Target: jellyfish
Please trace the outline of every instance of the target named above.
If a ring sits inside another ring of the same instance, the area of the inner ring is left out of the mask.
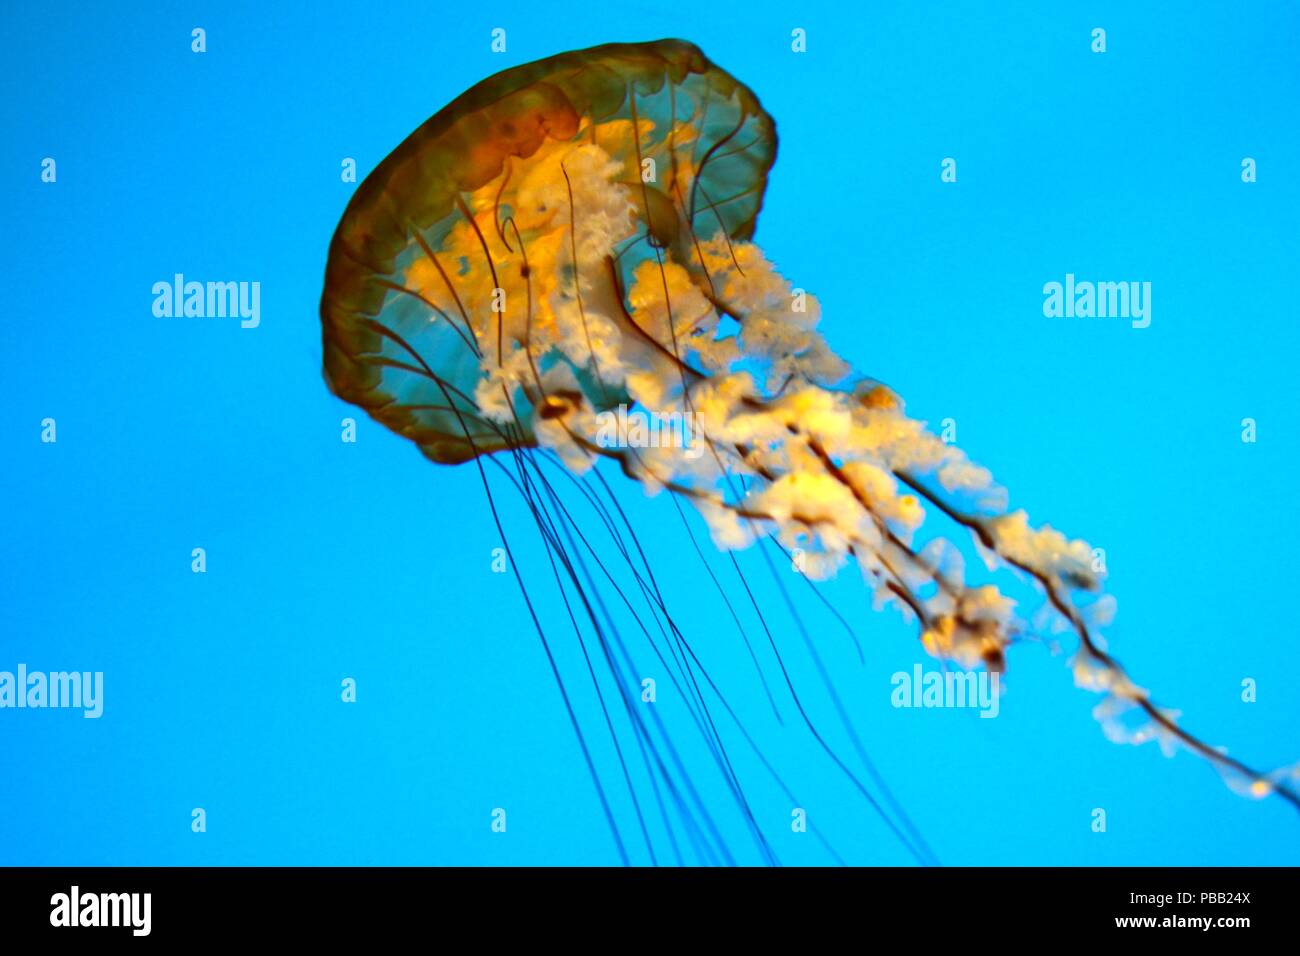
[[[989,471],[906,413],[901,396],[881,381],[854,372],[821,337],[818,300],[784,278],[752,240],[777,146],[775,124],[750,89],[683,40],[598,46],[511,68],[478,83],[414,131],[358,186],[330,243],[321,310],[324,375],[329,388],[441,464],[475,466],[507,552],[511,538],[492,493],[503,484],[527,503],[563,601],[563,627],[579,641],[605,727],[584,727],[574,700],[579,684],[557,664],[556,632],[511,561],[622,861],[736,861],[682,760],[679,743],[637,703],[633,650],[611,622],[607,601],[644,601],[643,634],[680,693],[763,862],[779,862],[731,757],[738,736],[787,794],[794,796],[703,665],[678,615],[671,614],[606,472],[698,513],[724,563],[748,548],[796,559],[809,588],[852,565],[879,609],[894,608],[915,626],[922,648],[945,667],[1001,674],[1016,643],[1068,641],[1076,683],[1101,695],[1095,713],[1111,739],[1193,751],[1250,796],[1276,795],[1300,808],[1295,769],[1261,773],[1187,731],[1111,656],[1103,635],[1114,609],[1089,545],[1015,511]],[[812,747],[833,763],[919,864],[938,860],[871,760],[818,650],[822,634],[801,633],[854,751],[843,755],[804,706],[790,673],[764,693],[791,703]],[[556,487],[575,489],[620,550],[640,593],[602,598],[599,585],[613,580]],[[645,442],[627,409],[691,427],[668,430],[669,440]],[[1030,583],[1037,605],[1027,617],[999,583],[1007,575]],[[598,767],[591,738],[598,731],[612,735],[617,768]],[[772,589],[749,586],[732,596],[709,571],[721,601],[758,603]],[[938,522],[981,558],[987,573],[971,577],[952,534],[931,534]],[[630,791],[635,824],[619,818],[610,793],[616,784]],[[658,811],[670,848],[656,847],[645,819]]]

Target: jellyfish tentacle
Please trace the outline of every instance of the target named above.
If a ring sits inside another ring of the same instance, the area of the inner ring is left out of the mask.
[[[547,527],[533,497],[526,491],[527,481],[523,473],[522,452],[516,448],[513,455],[519,475],[513,476],[506,472],[507,478],[519,487],[528,504],[548,549],[548,555],[552,560],[552,566],[554,571],[554,552],[557,548],[562,550],[563,546],[559,544],[553,527]],[[603,695],[599,689],[599,684],[591,668],[589,655],[575,623],[575,632],[582,647],[584,658],[588,665],[589,671],[617,753],[623,770],[625,782],[629,789],[649,851],[653,861],[654,855],[653,847],[640,812],[635,791],[627,771],[626,763],[623,761],[617,735],[609,721],[609,717]],[[607,663],[612,667],[602,633],[590,605],[586,600],[584,595],[584,605],[606,656]],[[571,563],[565,559],[566,570],[570,575],[575,587],[582,593],[582,585],[577,579]],[[644,732],[639,727],[639,720],[634,720],[634,727],[638,728],[637,737],[639,747],[645,759],[644,740]],[[505,467],[495,458],[490,460],[505,472]],[[621,688],[624,682],[615,674],[615,682]],[[697,849],[701,849],[701,856],[705,855],[702,848],[697,845]],[[663,771],[661,759],[659,765],[661,772]],[[671,841],[676,847],[675,838]],[[567,609],[568,605],[566,596],[565,601]],[[696,839],[692,834],[693,843]],[[520,486],[520,480],[525,483]],[[628,703],[624,700],[625,708]]]
[[[698,175],[692,188],[704,195],[705,200],[718,223],[721,235],[726,243],[733,264],[737,270],[738,274],[744,277],[745,273],[740,264],[722,218],[718,210],[718,206],[699,185]],[[752,193],[752,190],[748,190],[744,193],[730,198],[735,199],[744,195]],[[691,201],[691,206],[694,211],[694,192]],[[691,212],[691,221],[693,222],[695,213]]]
[[[461,195],[457,193],[454,198],[455,206],[473,230],[476,235],[492,278],[494,288],[501,288],[494,260],[489,247],[475,216],[469,209]],[[504,307],[497,311],[497,349],[496,353],[497,367],[501,367],[503,359]]]
[[[785,722],[781,714],[748,635],[733,605],[700,547],[696,538],[676,497],[671,497],[671,502],[679,517],[687,534],[693,550],[708,575],[710,580],[736,626],[776,720],[783,727]]]
[[[869,757],[849,717],[841,699],[807,630],[774,566],[767,554],[763,551],[763,556],[772,575],[773,579],[787,606],[789,611],[795,622],[810,656],[813,660],[824,686],[827,690],[843,726],[858,756],[902,822],[918,849],[913,851],[919,860],[928,860],[933,863],[938,863],[937,858],[913,822],[897,800]],[[814,735],[829,752],[829,747],[824,743],[799,703],[792,684],[790,688],[791,694],[795,697],[797,706]],[[841,767],[866,795],[866,791],[846,767]],[[873,797],[867,796],[880,814],[888,820],[883,811],[875,802]],[[726,480],[730,481],[729,473],[719,458],[719,466],[728,476]],[[742,459],[747,456],[743,449],[739,448]],[[841,762],[831,754],[837,763]]]
[[[923,839],[919,839],[919,849],[898,826],[875,797],[830,745],[812,720],[801,699],[771,632],[764,622],[764,629],[794,704],[810,734],[831,760],[867,801],[905,847],[920,862],[935,861],[935,857]],[[887,790],[856,735],[840,701],[837,709],[861,758],[883,789]],[[774,516],[758,512],[745,513],[743,509],[734,508],[737,514],[752,519],[775,520]],[[908,827],[919,838],[919,832],[899,807],[898,811]],[[720,497],[711,500],[720,507],[733,507]],[[746,582],[744,585],[756,607],[758,605]],[[818,667],[824,679],[830,680],[823,667]],[[816,660],[820,660],[810,642],[809,648]],[[623,459],[623,455],[611,451],[611,456]],[[811,640],[801,626],[805,642]],[[831,687],[833,698],[839,699]]]
[[[742,114],[738,119],[734,127],[724,136],[715,140],[695,167],[690,200],[688,222],[693,223],[696,215],[696,206],[695,195],[699,190],[705,168],[713,157],[715,153],[733,139],[740,132],[749,118]],[[723,233],[728,232],[723,224],[722,229]]]
[[[927,865],[939,865],[938,858],[892,791],[868,754],[833,681],[822,657],[767,552],[759,548],[776,586],[784,601],[835,710],[855,752],[907,834],[907,839],[873,797],[868,797],[879,813],[894,829],[896,834],[919,861]],[[866,793],[865,788],[858,784],[860,790]],[[849,775],[856,783],[856,776]]]
[[[579,527],[568,515],[567,509],[550,488],[549,483],[541,474],[536,464],[532,462],[530,456],[529,460],[532,468],[537,471],[538,476],[546,487],[559,512],[565,516],[565,521],[561,526],[566,536],[570,536],[575,532],[583,542],[584,546],[592,555],[604,574],[609,578],[609,573],[594,550],[586,540]],[[626,692],[627,680],[616,675],[616,679],[619,683],[620,692],[623,697],[624,705],[629,717],[637,731],[639,740],[649,740],[644,729],[640,716],[632,707]],[[771,861],[775,862],[775,857],[771,851],[771,847],[767,844],[760,831],[756,829],[756,833],[760,839],[760,847],[764,853]],[[597,635],[602,643],[602,650],[606,653],[610,667],[614,668],[612,658],[608,658],[608,645],[604,642],[603,631],[597,629]],[[730,768],[729,762],[725,761],[725,754],[719,758],[720,764],[726,772],[731,773],[731,780],[736,780],[734,773]],[[611,618],[609,627],[613,628],[612,632],[616,637],[616,643],[623,648],[623,642],[617,638],[618,631],[613,626]],[[668,774],[660,758],[656,758],[657,765],[660,769],[661,774]],[[754,827],[758,827],[746,803],[744,808]],[[626,597],[615,583],[615,590],[626,604]],[[599,592],[593,589],[592,592],[598,604],[602,603],[599,598]],[[671,780],[669,779],[670,790],[676,797],[676,789],[671,784]],[[737,796],[743,799],[743,794],[737,791]],[[684,804],[679,808],[679,812],[684,812]],[[711,828],[716,834],[716,828],[710,823]],[[605,616],[609,618],[608,612],[604,611]],[[625,647],[622,652],[627,656]],[[726,854],[725,847],[723,847],[724,856]],[[655,745],[651,742],[652,750]],[[614,583],[611,576],[610,581]],[[628,660],[630,665],[630,656]]]
[[[420,248],[425,256],[434,266],[444,283],[459,311],[468,333],[472,341],[472,348],[476,357],[481,360],[482,353],[470,319],[452,280],[447,274],[438,257],[419,230],[412,226],[411,231],[412,238]]]
[[[794,685],[787,672],[787,683],[798,709],[800,709],[803,717],[811,730],[821,746],[827,749],[827,752],[832,759],[849,778],[855,785],[867,798],[870,801],[874,804],[874,799],[871,795],[854,776],[852,772],[848,768],[833,751],[818,731],[805,711],[803,712],[802,703],[798,698],[797,692],[794,689]],[[732,715],[733,721],[736,721],[742,733],[750,743],[752,745],[754,745],[748,731],[746,731],[743,724],[738,723],[738,718],[725,698],[716,686],[708,674],[707,670],[705,670],[692,650],[689,649],[689,644],[684,646],[693,658],[696,666],[701,670],[701,674],[706,681],[710,686],[712,690],[722,703],[726,711]],[[784,661],[781,661],[780,652],[776,649],[775,640],[770,631],[768,631],[768,640],[772,641],[772,647],[780,664],[781,668],[784,673]],[[759,750],[755,750],[755,752],[759,758],[766,766],[771,767],[771,765]],[[669,626],[679,636],[681,631],[677,630],[676,624],[671,622],[669,618]],[[885,820],[885,821],[889,822],[888,816],[883,813],[883,809],[879,808],[879,805],[875,805],[878,806],[878,811]],[[777,781],[783,789],[783,790],[788,791],[788,787],[777,777]],[[915,856],[918,856],[918,860],[924,861],[924,856],[920,853],[914,853]],[[905,847],[907,847],[907,841],[905,838],[901,838],[904,843]],[[603,478],[597,471],[597,477],[601,477],[602,483],[603,485]],[[733,564],[735,562],[735,555],[731,555]],[[740,569],[737,565],[737,574],[741,574]],[[747,591],[749,591],[749,586],[747,582],[745,585]],[[758,609],[757,601],[755,601],[755,609]],[[766,630],[766,622],[764,622],[764,630]],[[712,727],[712,730],[716,731],[716,727]],[[753,597],[753,593],[749,592],[751,597]],[[702,697],[698,699],[702,703]],[[718,737],[720,748],[720,738]],[[698,692],[698,688],[694,690]]]
[[[573,272],[573,295],[578,308],[588,356],[600,393],[600,398],[603,405],[610,405],[610,392],[601,375],[598,358],[595,351],[582,295],[580,275],[581,271],[577,245],[576,216],[573,195],[572,182],[562,160],[559,165],[566,187],[570,225],[569,234],[571,265]]]
[[[531,273],[528,262],[527,250],[515,219],[512,214],[502,225],[502,238],[504,242],[505,224],[513,227],[519,247],[519,252],[523,262],[520,270],[525,282],[526,296],[526,306],[524,332],[522,344],[532,373],[534,383],[543,402],[548,398],[538,369],[535,352],[531,346],[533,314],[533,307]]]
[[[1007,553],[985,521],[957,510],[905,471],[895,470],[894,475],[933,504],[948,517],[971,530],[985,547],[996,553],[1011,566],[1023,571],[1035,579],[1052,605],[1074,628],[1080,639],[1082,652],[1098,663],[1128,690],[1122,695],[1144,711],[1150,719],[1199,754],[1214,763],[1245,776],[1256,789],[1275,792],[1300,809],[1300,798],[1293,788],[1217,750],[1179,726],[1168,714],[1152,702],[1148,694],[1136,688],[1118,662],[1098,646],[1074,605],[1062,592],[1059,582],[1043,569]],[[812,440],[808,445],[822,461],[826,471],[852,488],[852,484],[816,441]],[[924,622],[926,618],[919,604],[913,602],[912,606]],[[942,585],[948,584],[940,575],[933,578]],[[903,547],[890,532],[891,543]],[[899,592],[903,588],[890,588]],[[864,507],[871,510],[864,500]]]
[[[510,558],[509,562],[544,651],[552,675],[560,694],[602,808],[603,813],[616,845],[620,858],[625,866],[630,865],[630,858],[593,760],[586,739],[576,715],[562,676],[517,564],[514,560]],[[510,547],[480,458],[475,456],[475,461],[494,522],[508,558],[510,554]],[[465,439],[473,445],[472,437],[462,421],[462,429]],[[449,405],[451,399],[444,389]]]
[[[547,543],[547,554],[555,580],[576,638],[614,750],[652,865],[658,865],[654,849],[625,757],[591,658],[564,588],[556,558],[557,551],[560,559],[572,581],[577,584],[571,561],[559,541],[553,526],[548,529],[549,520],[544,520],[544,510],[536,504],[532,494],[525,490],[525,499],[533,511],[538,527]],[[581,598],[589,614],[593,628],[599,633],[600,629],[584,593]],[[520,473],[526,490],[528,486],[526,475]]]
[[[704,381],[708,375],[691,366],[665,344],[660,342],[647,330],[638,323],[623,301],[623,293],[617,268],[612,259],[606,259],[610,282],[615,292],[622,316],[640,339],[650,346],[658,353],[670,360],[683,377],[688,377],[693,381]]]
[[[721,737],[705,702],[700,688],[694,677],[694,669],[685,666],[685,662],[678,662],[690,683],[693,698],[699,708],[708,727],[707,737],[710,741],[720,765],[732,788],[733,792],[766,848],[765,852],[770,852],[770,848],[767,844],[755,819],[744,792]],[[712,684],[698,659],[693,652],[673,620],[667,616],[667,610],[661,606],[661,611],[665,616],[675,641],[680,645],[682,650],[689,653],[696,666],[706,678]],[[603,568],[595,552],[575,524],[570,522],[573,527],[603,571],[608,575],[608,571]],[[620,589],[615,586],[615,590],[628,606],[629,611],[633,610]],[[649,641],[649,636],[647,632],[646,636]]]
[[[707,670],[699,660],[694,651],[687,642],[684,646],[710,688],[732,720],[756,756],[778,785],[790,800],[793,805],[799,805],[799,801],[789,787],[768,760],[756,743],[732,707]],[[635,532],[631,531],[631,527],[626,515],[618,504],[613,495],[612,489],[609,488],[602,475],[597,472],[596,476],[614,503],[633,537],[636,541]],[[841,859],[818,829],[817,834],[824,847],[838,860],[842,863]],[[677,625],[669,617],[669,624],[674,631],[678,631]],[[744,580],[743,574],[737,565],[737,573],[741,575],[742,581]],[[755,601],[755,607],[759,612],[760,619],[763,616]],[[685,522],[685,516],[681,515],[683,522]],[[664,608],[665,616],[667,613],[666,608]],[[766,628],[766,622],[762,625]],[[734,554],[732,558],[734,565]],[[748,591],[747,582],[745,586]],[[660,602],[662,607],[662,596]]]
[[[685,667],[685,672],[691,682],[695,696],[708,729],[705,735],[736,799],[741,806],[749,824],[759,841],[764,855],[774,862],[775,857],[754,816],[716,726],[690,669]],[[516,418],[515,427],[522,430],[523,424],[518,418],[513,401],[506,395],[507,402]],[[674,637],[679,643],[683,640],[679,631],[674,627]],[[629,713],[639,723],[640,716],[632,711],[629,704]],[[626,596],[616,586],[616,591],[625,602]],[[626,694],[625,684],[620,681],[619,686],[622,693]],[[598,628],[597,633],[604,647],[604,638]]]
[[[462,331],[438,305],[430,300],[422,293],[399,283],[380,278],[376,280],[377,284],[414,298],[426,306],[438,316],[446,321],[470,350],[478,356],[478,350],[472,339]]]
[[[747,634],[730,600],[704,556],[679,504],[674,496],[671,501],[686,531],[688,538],[734,622],[745,646],[778,724],[785,725],[783,719]],[[661,613],[667,616],[667,608],[648,560],[626,515],[598,470],[595,475],[615,506],[636,547],[646,574],[649,578],[654,594],[654,601]],[[584,494],[597,510],[624,558],[630,563],[630,556],[614,531],[610,517],[597,500],[584,489]],[[565,469],[565,474],[581,489],[582,485]],[[640,573],[633,569],[634,574],[640,584]],[[651,594],[646,590],[646,595],[648,602]],[[670,627],[674,625],[670,618]]]
[[[772,765],[759,747],[722,692],[708,672],[699,661],[694,652],[687,643],[686,648],[699,668],[702,675],[725,710],[731,718],[733,723],[746,741],[755,755],[774,780],[794,807],[802,804],[785,781]],[[596,471],[595,476],[616,508],[639,550],[640,544],[627,516],[614,495],[613,491],[600,473]],[[819,839],[823,846],[836,860],[841,865],[845,865],[843,860],[819,829],[810,823],[809,827]],[[675,498],[672,501],[693,543],[695,539],[684,514]],[[766,624],[760,607],[755,600],[754,607],[765,629]],[[646,566],[647,573],[653,579],[653,573],[647,561]],[[735,568],[743,583],[744,577],[737,564]],[[777,717],[780,724],[785,725],[778,712]],[[729,556],[735,565],[734,554]],[[726,601],[725,594],[721,589],[719,584],[719,589]],[[717,580],[710,568],[710,576]],[[660,596],[660,606],[663,606],[662,596]],[[771,700],[772,705],[775,709],[775,701]],[[677,627],[670,620],[670,626]],[[748,593],[748,583],[744,584]],[[748,647],[748,637],[744,638]],[[644,561],[644,552],[641,553]],[[736,622],[740,627],[738,618]],[[702,551],[700,556],[703,561]],[[663,611],[666,615],[666,607]],[[767,682],[764,680],[764,688]],[[726,603],[730,606],[730,601]],[[769,700],[771,695],[769,690]]]
[[[513,168],[511,161],[513,157],[506,157],[504,164],[504,171],[493,204],[493,221],[499,239],[509,252],[514,251],[505,235],[503,222],[500,215],[501,199],[510,181]]]
[[[784,599],[835,707],[838,715],[860,759],[890,803],[917,847],[911,846],[874,798],[835,754],[815,727],[799,700],[771,634],[764,622],[764,627],[793,699],[810,732],[827,753],[885,820],[919,861],[937,863],[937,858],[874,765],[854,728],[840,697],[789,595],[766,554],[763,554],[776,584]],[[730,483],[730,470],[723,461],[714,442],[705,432],[705,437],[725,479]],[[856,645],[856,636],[850,632],[862,660],[861,647]],[[732,554],[732,562],[739,574],[739,567]],[[753,601],[753,596],[746,582],[745,587]],[[743,460],[747,455],[739,449]]]
[[[802,579],[813,594],[818,598],[820,602],[845,630],[856,652],[860,665],[865,665],[865,655],[859,637],[848,621],[843,615],[817,586],[815,582],[806,576],[801,575]],[[779,550],[786,561],[793,561],[793,556],[772,533],[768,532],[765,536],[767,544]]]
[[[586,740],[571,703],[568,692],[522,576],[517,563],[512,559],[508,562],[514,571],[516,580],[543,648],[549,666],[574,731],[620,857],[626,866],[630,863],[625,844],[614,817]],[[475,455],[475,461],[494,522],[509,559],[510,547],[481,460]],[[449,390],[427,364],[418,351],[393,330],[386,330],[388,335],[404,346],[417,360],[429,376],[437,380],[448,404],[455,409]],[[473,438],[458,409],[455,413],[467,441],[473,444]]]
[[[996,552],[1009,564],[1032,576],[1044,590],[1049,600],[1060,614],[1067,619],[1080,639],[1081,651],[1104,668],[1129,696],[1125,697],[1144,711],[1148,717],[1200,755],[1213,763],[1245,776],[1254,785],[1268,788],[1300,810],[1300,795],[1289,785],[1269,779],[1269,775],[1253,768],[1219,750],[1182,728],[1151,700],[1150,695],[1136,686],[1120,663],[1099,646],[1075,605],[1062,593],[1058,582],[1041,569],[1006,554],[998,544],[996,536],[979,517],[962,513],[944,501],[921,482],[905,472],[896,472],[897,476],[954,521],[971,530],[987,548]]]

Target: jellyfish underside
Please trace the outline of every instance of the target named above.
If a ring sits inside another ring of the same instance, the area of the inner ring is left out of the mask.
[[[417,130],[360,186],[332,242],[322,311],[328,385],[440,463],[476,462],[491,496],[483,463],[496,464],[533,510],[559,579],[582,588],[581,546],[539,463],[558,464],[597,497],[608,489],[595,464],[608,459],[652,494],[664,491],[694,506],[727,556],[755,544],[800,553],[803,572],[813,582],[855,563],[879,604],[894,605],[916,623],[925,650],[948,665],[1002,671],[1009,646],[1052,626],[1074,634],[1076,682],[1105,695],[1096,712],[1112,738],[1192,749],[1254,796],[1276,793],[1300,808],[1291,771],[1263,775],[1185,732],[1107,653],[1100,632],[1112,610],[1089,546],[1012,511],[989,473],[906,414],[899,396],[879,382],[853,374],[820,337],[818,301],[785,281],[751,239],[776,147],[775,127],[750,90],[681,41],[598,47],[507,70],[472,89]],[[791,685],[789,689],[811,734],[921,863],[934,857],[851,733],[872,785],[854,775],[809,719]],[[990,572],[1007,571],[1034,583],[1043,603],[1028,622],[994,583],[968,583],[959,550],[942,537],[926,537],[928,512],[968,536]],[[702,448],[641,447],[625,433],[610,436],[611,411],[623,405],[690,422]],[[628,661],[589,605],[586,610],[608,665],[619,674]],[[726,751],[710,720],[702,727],[716,756]],[[642,751],[654,730],[632,716]],[[750,814],[739,784],[724,765],[743,814]],[[751,827],[768,861],[772,851],[751,816]]]

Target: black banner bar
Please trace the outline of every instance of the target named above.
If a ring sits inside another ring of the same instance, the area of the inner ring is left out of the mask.
[[[7,941],[36,938],[46,943],[73,936],[80,947],[152,939],[172,943],[275,941],[335,943],[447,937],[449,943],[464,931],[481,940],[523,933],[535,941],[596,931],[659,933],[667,923],[708,937],[763,938],[774,932],[826,942],[828,932],[847,932],[865,942],[921,933],[925,942],[1024,938],[1040,942],[1131,936],[1180,944],[1195,936],[1226,944],[1293,933],[1298,921],[1295,869],[1227,868],[1028,868],[703,870],[352,868],[0,868],[0,923]]]

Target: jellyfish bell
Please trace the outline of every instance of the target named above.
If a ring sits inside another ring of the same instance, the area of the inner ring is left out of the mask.
[[[607,458],[646,489],[693,503],[721,551],[771,546],[800,552],[800,570],[815,580],[854,564],[879,604],[895,606],[916,625],[924,651],[958,667],[1005,671],[1009,647],[1041,623],[1076,635],[1075,675],[1108,701],[1144,724],[1127,738],[1182,745],[1229,773],[1300,804],[1283,776],[1265,777],[1188,734],[1104,651],[1102,581],[1088,545],[1007,509],[1007,497],[988,472],[908,415],[896,391],[850,370],[820,336],[818,300],[788,283],[752,240],[777,145],[775,125],[752,91],[687,42],[664,40],[566,53],[504,71],[471,88],[413,132],[357,187],[331,242],[321,309],[325,377],[330,388],[442,464],[518,458],[511,480],[532,508],[559,577],[581,591],[579,567],[565,550],[567,519],[533,455],[549,456],[579,479]],[[835,754],[807,715],[787,674],[786,689],[813,738],[920,861],[928,857],[923,841],[874,770],[838,699],[835,706],[870,784]],[[991,572],[1014,572],[1034,584],[1042,606],[1030,622],[994,583],[968,582],[966,565],[947,538],[929,536],[930,516],[969,539]],[[636,442],[629,433],[601,437],[611,411],[630,407],[688,422],[704,449]],[[627,694],[623,660],[589,606],[590,622],[621,694]],[[832,696],[833,683],[807,634],[804,642]],[[640,745],[655,735],[638,717],[629,717]],[[737,805],[752,810],[736,783]]]
[[[774,125],[750,90],[713,65],[694,46],[676,40],[645,44],[617,44],[555,57],[505,71],[466,92],[414,132],[357,188],[331,243],[321,308],[326,378],[333,391],[415,442],[435,461],[453,463],[514,445],[535,444],[538,413],[553,421],[559,406],[544,400],[549,391],[574,391],[595,411],[629,401],[625,370],[651,368],[669,359],[656,329],[637,323],[623,299],[647,300],[646,319],[654,319],[650,284],[663,276],[644,267],[658,257],[673,264],[661,273],[673,284],[708,284],[691,243],[700,235],[750,238],[776,148]],[[418,351],[440,383],[412,354]]]

